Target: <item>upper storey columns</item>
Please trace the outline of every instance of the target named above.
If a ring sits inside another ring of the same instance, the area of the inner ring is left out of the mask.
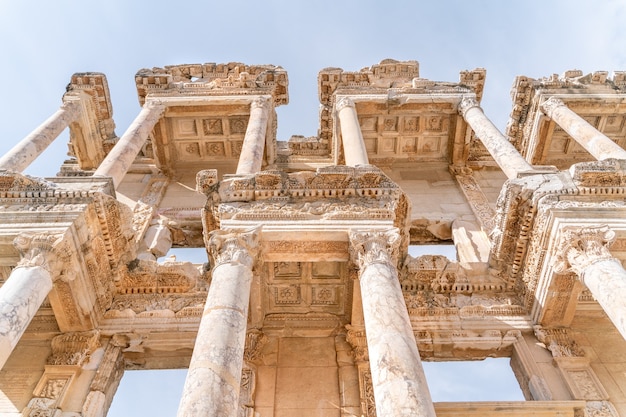
[[[435,417],[434,407],[429,392],[412,328],[397,274],[396,262],[400,237],[397,228],[384,231],[354,231],[350,233],[352,257],[359,266],[359,277],[364,319],[377,417]]]
[[[337,101],[336,108],[337,114],[339,118],[345,159],[345,164],[348,166],[365,165],[369,164],[367,153],[363,137],[358,120],[355,103],[349,97],[342,97]]]
[[[585,120],[573,111],[561,100],[555,97],[551,97],[542,104],[541,108],[544,113],[553,120],[577,142],[593,156],[598,160],[602,160],[610,158],[622,159],[626,159],[626,151],[602,133],[596,129]]]
[[[468,123],[502,170],[509,179],[517,177],[518,173],[524,172],[533,171],[533,167],[529,164],[509,141],[485,115],[477,100],[471,97],[464,97],[459,105],[459,112],[467,123]]]
[[[21,172],[29,166],[61,133],[61,132],[80,117],[80,112],[81,106],[78,98],[71,97],[65,99],[63,104],[58,110],[42,124],[15,146],[6,154],[0,160],[0,169],[13,170],[11,171]]]
[[[103,161],[94,173],[94,176],[107,176],[112,178],[114,183],[115,188],[117,188],[143,146],[148,138],[149,134],[165,112],[166,106],[162,103],[158,101],[146,101],[141,111],[129,127]]]
[[[270,110],[272,97],[270,96],[262,96],[251,102],[250,116],[246,131],[238,164],[236,174],[254,174],[261,170]]]

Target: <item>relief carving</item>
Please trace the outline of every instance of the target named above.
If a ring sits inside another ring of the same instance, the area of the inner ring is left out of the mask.
[[[52,349],[52,353],[47,362],[48,365],[70,365],[81,366],[88,362],[92,353],[100,347],[99,336],[99,331],[84,332],[68,333],[57,336],[53,338],[51,343]]]

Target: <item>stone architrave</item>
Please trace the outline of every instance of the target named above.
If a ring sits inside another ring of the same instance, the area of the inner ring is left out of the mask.
[[[509,179],[517,177],[518,173],[523,172],[533,171],[533,167],[529,164],[508,140],[485,115],[477,100],[471,97],[464,97],[459,104],[459,112],[472,129],[505,174]]]
[[[553,120],[577,142],[598,160],[603,160],[611,158],[620,159],[626,159],[626,151],[602,133],[573,111],[561,100],[555,97],[551,97],[543,103],[541,107],[544,113]]]
[[[622,336],[626,339],[626,291],[626,271],[619,260],[610,253],[609,246],[615,238],[615,233],[607,226],[599,226],[595,227],[569,227],[563,228],[557,253],[556,271],[572,270],[587,287],[604,310]]]
[[[343,97],[337,102],[336,107],[337,114],[339,118],[345,159],[345,165],[349,166],[364,165],[369,164],[367,152],[358,119],[355,103],[347,97]]]
[[[0,369],[2,368],[37,311],[52,288],[54,280],[60,276],[64,264],[71,254],[67,248],[63,248],[66,242],[62,233],[47,233],[33,235],[21,234],[14,241],[14,245],[21,254],[22,258],[0,290]]]
[[[419,353],[397,274],[397,255],[400,237],[396,228],[383,231],[351,231],[350,236],[352,256],[359,267],[359,276],[361,289],[365,327],[376,408],[378,417],[395,417],[406,416],[435,417],[435,412],[423,370]]]
[[[242,232],[219,230],[211,232],[208,248],[214,265],[211,284],[197,336],[178,412],[178,417],[206,416],[211,417],[236,417],[238,412],[238,403],[245,345],[249,298],[254,265],[259,245],[260,227]]]
[[[269,116],[271,97],[262,96],[252,101],[251,106],[250,116],[243,142],[236,173],[239,174],[254,174],[261,171],[266,138],[267,127]]]
[[[67,99],[58,110],[42,124],[15,146],[10,151],[0,158],[0,169],[4,169],[13,171],[20,172],[27,168],[59,135],[62,131],[79,118],[81,106],[77,98]]]
[[[166,109],[165,105],[158,101],[147,101],[138,115],[94,173],[94,176],[107,176],[112,178],[114,183],[115,188],[117,188],[148,138],[149,134],[157,123],[161,118]]]

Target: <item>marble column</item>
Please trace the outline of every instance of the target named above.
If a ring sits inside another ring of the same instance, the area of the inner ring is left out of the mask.
[[[27,168],[60,134],[60,133],[79,117],[80,113],[80,104],[77,99],[67,99],[55,113],[36,129],[16,145],[0,159],[0,169],[10,170],[20,172]]]
[[[138,115],[94,173],[93,176],[105,176],[113,178],[113,180],[116,189],[134,161],[155,125],[161,118],[166,109],[165,105],[157,101],[147,101]]]
[[[218,230],[211,232],[208,248],[214,265],[211,284],[197,336],[177,416],[182,417],[236,417],[237,413],[246,334],[250,288],[253,274],[252,270],[258,250],[260,230],[256,228],[245,232],[233,232]]]
[[[22,254],[22,258],[0,289],[0,369],[3,367],[15,347],[29,324],[53,286],[54,279],[59,276],[63,263],[70,254],[70,250],[58,248],[63,244],[63,234],[42,233],[35,235],[19,235],[14,241],[14,246]]]
[[[254,174],[260,171],[262,164],[266,138],[267,127],[271,102],[271,97],[262,96],[254,100],[251,104],[250,116],[243,142],[236,173],[239,174]]]
[[[369,164],[368,156],[357,115],[355,104],[351,99],[344,97],[336,103],[336,109],[340,124],[345,160],[345,164],[349,166],[364,165]]]
[[[400,237],[396,228],[385,231],[351,231],[350,236],[352,256],[358,266],[366,334],[373,387],[378,417],[435,417],[435,412],[425,377],[409,317],[397,275],[397,254]]]
[[[569,269],[577,273],[578,277],[588,288],[622,336],[626,339],[626,279],[626,273],[620,261],[609,252],[609,246],[615,237],[615,233],[606,226],[597,227],[568,227],[563,229],[556,259],[560,261],[556,268],[557,272]]]
[[[598,160],[602,160],[610,158],[621,159],[626,159],[626,151],[602,133],[573,111],[561,100],[552,96],[542,104],[541,108],[544,113],[553,120],[577,142],[593,156]]]
[[[459,105],[459,112],[472,129],[505,174],[509,179],[517,177],[518,173],[523,172],[532,171],[533,167],[529,164],[509,141],[486,116],[476,99],[468,97],[464,97]]]

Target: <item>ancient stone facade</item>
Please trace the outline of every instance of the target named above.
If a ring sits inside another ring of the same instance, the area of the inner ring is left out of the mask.
[[[327,67],[318,74],[320,118],[317,136],[278,141],[276,106],[288,104],[288,76],[282,67],[239,63],[182,65],[140,70],[135,77],[141,110],[123,136],[116,137],[107,82],[103,73],[73,74],[60,109],[0,160],[0,414],[4,416],[105,417],[125,369],[189,368],[177,416],[262,417],[528,416],[626,417],[626,104],[626,72],[571,72],[543,79],[516,78],[513,89],[513,110],[505,133],[500,132],[480,107],[486,70],[461,71],[458,82],[438,82],[420,78],[418,62],[388,60],[356,72]],[[488,357],[508,357],[526,402],[432,402],[422,361],[481,360]],[[42,180],[21,173],[66,128],[70,131],[69,156],[57,175]],[[168,256],[171,247],[205,248],[207,263],[195,264]],[[409,255],[409,247],[453,243],[458,256]]]

